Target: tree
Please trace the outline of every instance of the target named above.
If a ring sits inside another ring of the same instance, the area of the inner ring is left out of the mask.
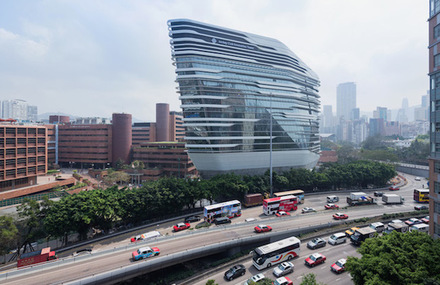
[[[399,284],[434,284],[433,280],[437,282],[440,280],[440,263],[438,263],[440,256],[440,240],[434,240],[427,234],[415,231],[403,234],[396,232],[379,237],[367,239],[361,246],[358,251],[363,256],[360,258],[352,257],[348,257],[346,267],[350,273],[356,285],[369,284],[367,285],[378,284],[390,285]]]
[[[16,226],[13,221],[12,217],[6,216],[0,216],[0,255],[6,255],[9,251],[11,249],[15,247],[18,236],[18,230]]]
[[[218,285],[218,283],[215,283],[215,280],[211,279],[207,281],[206,284],[207,285]]]
[[[307,274],[308,275],[303,276],[302,283],[301,281],[300,285],[320,285],[324,283],[319,283],[316,281],[316,277],[315,274],[311,273]]]

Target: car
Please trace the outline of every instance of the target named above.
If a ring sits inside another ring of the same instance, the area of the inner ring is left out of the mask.
[[[305,213],[316,212],[316,210],[314,208],[310,207],[306,207],[302,209],[302,213]]]
[[[345,243],[346,241],[346,237],[345,233],[339,232],[331,235],[328,240],[328,243],[332,245],[336,245],[338,244]]]
[[[421,219],[422,222],[426,224],[429,224],[430,217],[429,216],[425,216],[425,217]]]
[[[324,239],[317,237],[319,238],[314,238],[307,243],[307,247],[311,249],[317,249],[315,248],[325,247],[327,243]]]
[[[278,217],[286,216],[290,216],[290,213],[288,212],[282,211],[278,211],[275,215]]]
[[[382,233],[385,229],[385,225],[383,223],[379,222],[376,222],[369,225],[369,227],[373,229],[378,233]]]
[[[159,255],[160,253],[160,252],[159,248],[155,247],[142,247],[132,253],[132,257],[134,261],[135,261],[146,258]]]
[[[259,225],[254,228],[254,231],[258,233],[265,232],[273,231],[271,230],[273,229],[269,226],[265,225],[261,224],[263,225]]]
[[[392,191],[396,191],[400,189],[398,186],[394,185],[393,185],[388,188],[388,189]]]
[[[424,205],[418,205],[413,208],[416,210],[428,210],[429,209],[428,206]]]
[[[422,221],[416,218],[410,218],[410,219],[405,221],[406,224],[410,226],[422,223]]]
[[[280,277],[288,274],[293,272],[294,270],[294,265],[290,262],[284,262],[280,264],[275,268],[274,267],[273,273],[276,277]]]
[[[391,223],[405,223],[401,220],[399,219],[395,219],[390,222]]]
[[[338,273],[338,274],[344,272],[345,270],[346,259],[339,259],[339,260],[332,264],[330,268],[331,268],[331,271]]]
[[[383,192],[379,191],[374,191],[374,196],[377,197],[382,197],[383,196]]]
[[[360,228],[358,227],[353,227],[345,231],[345,235],[348,237],[349,237],[354,234],[354,232],[358,229]]]
[[[244,265],[242,264],[237,264],[239,265],[235,265],[225,272],[224,277],[226,280],[230,281],[237,277],[245,275],[246,271],[246,269]]]
[[[333,216],[334,219],[339,220],[344,219],[348,219],[348,215],[347,214],[339,213],[335,213]]]
[[[179,223],[173,226],[174,233],[175,232],[187,229],[190,227],[190,223]]]
[[[325,262],[326,258],[325,256],[319,253],[315,253],[309,256],[309,257],[305,259],[305,264],[311,267],[313,267],[320,264]]]
[[[258,273],[260,274],[257,274],[248,279],[244,284],[243,282],[243,285],[256,284],[257,284],[265,278],[265,277],[262,273]]]
[[[415,177],[414,180],[417,181],[421,181],[421,178],[419,177]]]
[[[225,224],[231,223],[231,220],[227,217],[218,217],[220,218],[216,218],[214,221],[214,222],[216,225]]]
[[[329,204],[331,203],[325,205],[325,209],[339,209],[339,206],[336,204]]]
[[[293,283],[290,278],[286,277],[281,277],[277,279],[271,284],[276,285],[293,285]]]
[[[184,222],[186,223],[190,223],[200,221],[200,216],[196,215],[191,216],[185,217]]]
[[[147,239],[154,238],[161,236],[161,233],[157,231],[151,231],[140,235],[134,236],[136,237],[131,238],[131,242],[134,242]]]

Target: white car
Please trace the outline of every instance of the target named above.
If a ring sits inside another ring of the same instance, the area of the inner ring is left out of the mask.
[[[417,181],[421,181],[421,178],[419,177],[415,177],[414,180]]]
[[[310,207],[306,207],[302,209],[302,213],[305,213],[316,212],[316,210],[314,208]]]
[[[293,272],[294,270],[294,265],[290,262],[284,262],[280,264],[275,268],[274,267],[273,273],[276,277],[280,277]]]
[[[266,277],[261,273],[260,273],[258,274],[257,274],[248,279],[247,281],[243,283],[243,285],[247,285],[252,283],[252,282],[256,283],[260,281]]]

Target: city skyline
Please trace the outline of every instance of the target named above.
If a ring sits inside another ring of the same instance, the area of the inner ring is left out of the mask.
[[[336,106],[336,85],[345,82],[355,82],[358,89],[358,106],[361,111],[372,112],[378,105],[397,110],[406,96],[411,106],[419,104],[420,98],[428,89],[426,50],[428,45],[426,15],[429,3],[409,1],[303,1],[277,1],[257,1],[250,7],[246,1],[172,1],[164,2],[142,1],[118,2],[98,2],[14,1],[0,3],[0,56],[2,76],[0,80],[0,100],[21,99],[39,107],[39,113],[58,112],[86,117],[91,116],[108,117],[114,112],[126,112],[143,121],[153,121],[155,103],[164,102],[169,103],[172,110],[180,111],[174,72],[171,62],[167,32],[167,20],[175,18],[186,18],[278,39],[287,45],[317,73],[321,82],[319,90],[322,105]]]

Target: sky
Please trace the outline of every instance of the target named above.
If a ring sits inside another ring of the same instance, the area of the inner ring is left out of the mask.
[[[155,103],[168,103],[172,111],[180,111],[180,102],[176,93],[175,70],[172,64],[167,23],[169,19],[185,18],[278,39],[294,52],[319,76],[321,83],[319,90],[322,105],[332,105],[336,112],[336,88],[339,83],[355,82],[357,86],[357,106],[363,111],[373,111],[377,106],[399,109],[405,96],[411,106],[419,104],[429,88],[428,69],[428,0],[194,0],[34,0],[1,0],[0,5],[0,101],[11,99],[24,99],[31,105],[37,105],[39,114],[57,112],[86,117],[111,117],[112,113],[129,113],[140,121],[155,121]]]

